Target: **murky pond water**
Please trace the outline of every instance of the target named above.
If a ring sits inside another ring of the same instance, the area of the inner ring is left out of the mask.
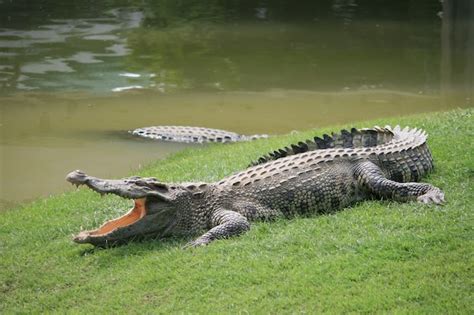
[[[182,149],[188,145],[145,141],[130,138],[125,131],[138,127],[163,124],[193,125],[220,128],[248,134],[260,133],[277,134],[335,123],[472,106],[474,54],[473,4],[468,2],[460,4],[445,0],[443,6],[437,1],[361,1],[357,0],[252,2],[192,1],[184,3],[173,1],[119,1],[95,2],[46,0],[34,2],[1,0],[0,8],[0,208],[6,208],[23,201],[68,189],[63,177],[68,171],[79,168],[98,176],[117,177],[128,174],[142,164]]]

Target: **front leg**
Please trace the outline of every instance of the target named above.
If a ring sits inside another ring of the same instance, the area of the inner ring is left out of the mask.
[[[438,188],[426,183],[415,183],[417,182],[402,183],[396,182],[386,178],[381,169],[373,163],[369,161],[365,161],[360,163],[356,166],[355,175],[360,184],[372,193],[380,197],[400,201],[416,200],[421,203],[430,204],[430,203],[441,204],[444,202],[444,192]]]
[[[211,222],[213,228],[208,231],[204,234],[195,240],[188,243],[184,248],[201,246],[206,245],[213,241],[213,240],[227,238],[232,236],[236,236],[243,233],[250,229],[250,225],[247,219],[242,215],[234,211],[224,210],[217,210],[213,215]]]

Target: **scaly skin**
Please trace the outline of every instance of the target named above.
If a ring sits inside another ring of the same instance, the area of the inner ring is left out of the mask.
[[[221,143],[228,142],[232,142],[249,141],[262,138],[267,138],[267,135],[250,135],[252,136],[241,135],[233,132],[217,129],[199,127],[179,126],[154,126],[152,127],[145,127],[136,129],[129,132],[133,135],[150,139],[175,142],[194,143],[219,142]]]
[[[87,186],[100,193],[110,193],[135,200],[135,206],[124,220],[109,221],[97,230],[81,232],[74,240],[80,243],[90,243],[101,246],[119,242],[143,235],[167,236],[172,235],[196,235],[201,231],[207,231],[186,246],[191,247],[205,245],[215,240],[241,234],[249,229],[251,221],[262,220],[334,211],[368,198],[381,198],[402,201],[416,200],[423,203],[442,204],[445,196],[441,190],[429,184],[415,182],[433,169],[432,157],[426,143],[426,134],[420,130],[393,128],[388,127],[343,131],[339,134],[328,135],[275,151],[261,158],[247,169],[215,183],[190,183],[172,184],[162,183],[155,179],[134,177],[120,180],[103,180],[89,176],[77,170],[68,175],[67,180],[74,184]]]

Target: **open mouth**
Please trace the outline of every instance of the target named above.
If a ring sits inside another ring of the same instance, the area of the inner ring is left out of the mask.
[[[78,243],[90,243],[96,245],[109,244],[141,235],[150,230],[157,231],[161,228],[166,232],[167,227],[172,225],[174,216],[167,214],[166,210],[171,208],[166,206],[170,199],[167,195],[158,191],[160,189],[167,192],[167,187],[153,178],[148,178],[132,177],[120,179],[101,179],[96,177],[90,176],[79,170],[70,173],[66,176],[66,180],[72,184],[78,186],[87,186],[92,190],[102,195],[111,194],[126,199],[133,200],[134,204],[132,208],[125,214],[117,218],[106,221],[98,229],[82,231],[72,239]],[[163,219],[163,223],[157,222],[152,228],[144,222],[146,216],[154,220]],[[154,214],[154,208],[157,204],[161,205],[160,212]],[[152,216],[148,213],[147,206],[153,214]]]
[[[146,198],[139,199],[134,199],[134,207],[130,209],[127,213],[115,219],[110,220],[105,222],[102,226],[94,230],[82,231],[77,235],[75,236],[73,240],[78,243],[88,243],[91,237],[102,237],[107,235],[118,229],[126,227],[132,225],[141,219],[146,215],[146,211],[145,204]]]

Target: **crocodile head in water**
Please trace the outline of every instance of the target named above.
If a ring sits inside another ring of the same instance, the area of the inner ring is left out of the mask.
[[[94,230],[82,231],[72,239],[78,243],[89,243],[100,246],[111,245],[132,239],[150,235],[159,237],[179,234],[178,210],[183,208],[183,203],[191,203],[192,194],[184,186],[178,185],[174,186],[161,183],[154,178],[147,178],[133,177],[116,180],[107,180],[89,176],[78,170],[68,174],[66,180],[77,186],[84,185],[101,194],[113,194],[134,201],[134,206],[125,214],[115,219],[107,221],[100,227]]]

